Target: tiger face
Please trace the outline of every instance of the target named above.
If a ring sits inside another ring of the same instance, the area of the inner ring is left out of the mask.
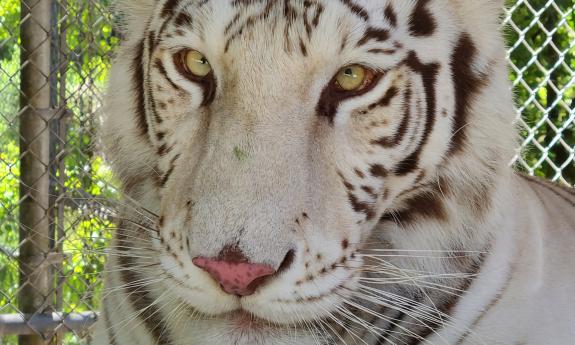
[[[109,116],[103,128],[112,160],[126,190],[158,214],[157,233],[150,242],[159,263],[158,271],[169,277],[161,282],[164,293],[182,301],[205,319],[217,324],[235,313],[247,314],[280,327],[322,319],[341,311],[359,288],[365,263],[360,251],[373,244],[395,248],[406,245],[413,239],[396,227],[388,230],[382,225],[399,213],[409,213],[405,223],[422,218],[436,225],[448,218],[450,209],[434,192],[449,193],[446,183],[467,174],[464,159],[500,163],[496,148],[509,145],[491,140],[481,124],[507,123],[511,103],[506,89],[504,58],[496,22],[499,2],[484,0],[471,3],[465,0],[367,0],[215,1],[167,0],[150,4],[149,18],[131,24],[145,34],[132,33],[115,70],[130,70],[130,77],[112,71],[110,98],[117,116]],[[448,241],[453,234],[418,234],[416,241]],[[421,198],[422,188],[432,188],[429,199]],[[129,89],[129,100],[117,96]],[[478,20],[475,11],[485,14]]]

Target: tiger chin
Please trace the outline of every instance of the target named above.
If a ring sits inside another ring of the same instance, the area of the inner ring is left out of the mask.
[[[122,185],[125,200],[108,259],[100,320],[92,339],[97,344],[221,345],[340,344],[453,344],[566,345],[575,340],[575,195],[572,190],[515,173],[509,166],[516,146],[515,113],[500,28],[501,0],[127,0],[118,5],[126,21],[126,36],[110,74],[107,106],[100,134],[106,155]]]

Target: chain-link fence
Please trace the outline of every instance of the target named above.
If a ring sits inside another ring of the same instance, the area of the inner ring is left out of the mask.
[[[102,107],[102,95],[113,49],[120,42],[112,26],[112,14],[107,0],[0,0],[0,315],[0,335],[3,343],[16,344],[20,338],[20,344],[44,344],[48,338],[53,342],[70,344],[80,342],[82,328],[95,318],[93,312],[99,310],[98,297],[101,293],[101,276],[104,260],[103,250],[110,235],[110,226],[100,200],[114,198],[116,193],[108,170],[95,150],[93,131]],[[77,333],[67,332],[72,327]]]
[[[47,341],[70,344],[78,343],[94,319],[102,289],[101,280],[105,249],[112,225],[104,200],[113,200],[117,194],[109,171],[98,154],[92,133],[102,107],[102,93],[113,49],[119,44],[119,35],[113,28],[109,0],[0,0],[0,343],[42,344]],[[510,47],[511,77],[515,84],[525,153],[517,159],[519,169],[573,186],[575,182],[575,0],[518,0],[509,4],[505,24]]]
[[[518,168],[571,186],[575,185],[575,16],[575,0],[516,0],[509,3],[505,24],[507,27],[511,75],[516,90],[519,122],[523,129],[523,155],[518,158]]]

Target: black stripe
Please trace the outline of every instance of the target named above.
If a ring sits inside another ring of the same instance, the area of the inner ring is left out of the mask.
[[[427,104],[424,132],[419,144],[415,151],[402,161],[398,165],[395,170],[396,174],[401,176],[411,173],[417,169],[422,151],[428,140],[436,121],[436,81],[440,66],[438,63],[424,64],[420,61],[415,52],[411,51],[404,63],[415,72],[420,74],[424,85],[426,102]]]
[[[377,107],[386,107],[390,105],[392,100],[399,94],[399,90],[395,86],[391,86],[381,99],[377,102],[369,106],[368,109],[371,110],[375,109]]]
[[[397,16],[391,4],[388,4],[385,9],[384,12],[384,16],[392,27],[397,27]]]
[[[154,67],[160,72],[165,79],[169,83],[171,87],[178,91],[182,91],[182,89],[172,81],[169,77],[167,72],[163,63],[160,59],[156,59],[154,63]]]
[[[473,70],[472,66],[478,53],[478,51],[469,34],[463,33],[460,37],[451,57],[450,65],[455,97],[455,113],[452,126],[452,141],[448,152],[448,156],[452,155],[463,150],[467,137],[466,127],[470,113],[472,103],[475,97],[482,88],[487,85],[487,76],[484,74],[476,75]]]
[[[452,296],[440,304],[439,305],[435,304],[440,313],[450,316],[459,301],[471,286],[471,285],[479,273],[485,261],[486,255],[482,253],[478,258],[476,262],[472,264],[471,268],[466,271],[473,277],[464,279],[462,281],[457,288],[461,291],[465,291],[460,295]],[[425,339],[433,333],[437,333],[437,330],[441,328],[443,325],[437,322],[431,322],[429,326],[426,329],[419,333],[417,338],[414,337],[407,345],[416,345],[426,343]]]
[[[387,177],[389,173],[388,171],[383,165],[379,164],[372,164],[369,171],[372,176],[378,178],[383,178]]]
[[[149,98],[150,110],[154,119],[157,124],[159,124],[163,123],[163,119],[162,118],[159,114],[157,110],[157,107],[155,98],[153,97],[152,84],[149,77],[148,82],[148,92]]]
[[[429,220],[433,220],[439,222],[448,222],[448,214],[443,201],[443,196],[440,191],[431,190],[420,193],[404,201],[405,206],[400,209],[385,213],[380,220],[385,221],[392,221],[398,224],[405,225],[422,219]]]
[[[367,221],[371,220],[375,217],[376,213],[374,209],[370,203],[364,202],[359,200],[355,194],[350,191],[348,191],[348,199],[353,209],[356,213],[364,214],[366,218]]]
[[[161,17],[164,18],[171,16],[174,12],[174,9],[178,6],[179,2],[179,0],[167,0],[163,7],[162,8],[161,13]]]
[[[181,11],[176,17],[175,22],[174,20],[175,25],[179,27],[186,26],[190,26],[192,23],[192,18],[187,11]]]
[[[427,7],[429,0],[418,0],[411,14],[409,22],[409,28],[411,36],[419,37],[423,37],[432,35],[435,31],[437,25],[434,18]]]
[[[239,38],[250,28],[260,21],[267,19],[277,1],[268,1],[268,2],[263,10],[260,13],[247,17],[241,25],[237,29],[234,33],[229,36],[226,42],[224,49],[224,53],[227,53],[232,42]],[[242,1],[234,1],[234,5],[237,3],[242,3]]]
[[[114,327],[110,319],[110,315],[109,315],[106,302],[105,301],[102,305],[102,311],[103,315],[108,338],[109,342],[110,345],[117,345],[116,335],[113,327]]]
[[[170,166],[168,170],[164,175],[160,181],[160,186],[163,187],[165,186],[169,179],[175,168],[175,164],[178,159],[179,159],[180,155],[181,154],[178,154],[174,156],[170,162]]]
[[[405,318],[407,316],[405,312],[397,311],[397,315],[390,320],[387,328],[381,332],[381,334],[378,338],[376,345],[383,345],[387,343],[387,339],[389,334],[395,334],[399,333],[396,328],[399,328],[400,324]],[[413,306],[409,306],[407,312],[413,309]]]
[[[353,2],[353,0],[340,0],[345,6],[349,8],[352,12],[353,13],[361,18],[365,21],[369,21],[369,16],[367,11],[365,9]]]
[[[119,257],[120,277],[124,286],[124,291],[128,298],[129,303],[138,314],[137,317],[141,320],[152,337],[154,337],[154,343],[158,345],[173,345],[170,332],[166,323],[162,318],[158,307],[154,304],[155,300],[145,286],[134,286],[135,282],[142,281],[142,276],[133,268],[137,265],[135,257],[129,255],[129,250],[124,249],[131,246],[125,233],[125,224],[120,223],[117,230],[118,251],[123,252]]]
[[[364,32],[364,33],[363,37],[358,41],[357,46],[361,46],[365,44],[370,41],[383,42],[389,39],[389,33],[387,30],[378,28],[370,27]]]
[[[135,105],[136,123],[142,137],[143,136],[149,140],[148,134],[149,128],[147,120],[145,106],[144,83],[144,79],[143,58],[145,46],[143,38],[134,49],[133,54],[132,65],[130,66],[132,75],[132,89],[135,94]]]
[[[228,35],[231,29],[239,20],[241,16],[240,12],[239,14],[238,12],[234,17],[228,24],[225,29],[224,32],[225,35]]]
[[[372,141],[372,144],[379,145],[385,148],[391,148],[396,146],[400,144],[405,136],[411,115],[411,104],[412,94],[411,85],[407,85],[404,95],[403,112],[403,117],[397,131],[393,137],[383,137],[378,140]]]
[[[406,287],[407,290],[403,290],[401,295],[411,300],[410,305],[401,306],[401,313],[392,319],[395,325],[389,325],[378,340],[377,345],[390,344],[383,336],[387,334],[396,334],[400,336],[399,343],[410,345],[427,344],[426,338],[435,333],[445,324],[436,320],[424,319],[410,316],[411,312],[416,310],[418,306],[423,303],[426,307],[431,307],[438,312],[433,314],[433,319],[442,320],[444,315],[451,317],[454,309],[479,274],[486,257],[487,250],[475,257],[467,257],[454,265],[454,272],[469,274],[469,278],[463,278],[453,282],[453,288],[457,289],[463,292],[459,295],[425,288],[426,287],[416,288]]]
[[[150,60],[157,46],[158,39],[157,41],[156,36],[156,35],[154,31],[150,31],[149,30],[147,39],[148,43],[148,57]]]

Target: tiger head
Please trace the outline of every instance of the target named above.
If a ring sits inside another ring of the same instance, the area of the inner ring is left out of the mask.
[[[361,251],[367,248],[445,248],[477,242],[484,234],[463,233],[451,224],[484,218],[493,205],[492,184],[510,157],[513,109],[498,18],[502,3],[492,0],[257,0],[184,0],[132,1],[124,5],[128,23],[128,37],[111,72],[108,106],[102,132],[107,153],[127,193],[158,215],[157,232],[150,241],[161,272],[168,275],[161,291],[185,303],[211,324],[238,310],[279,326],[321,319],[342,311],[362,285],[361,278],[367,266]]]

